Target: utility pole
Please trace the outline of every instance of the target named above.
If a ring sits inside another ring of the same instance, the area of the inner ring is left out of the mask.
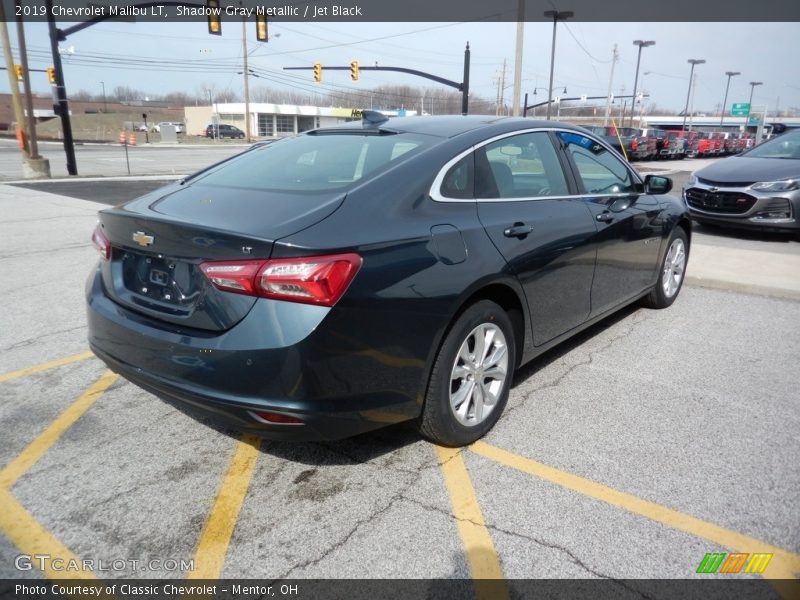
[[[28,150],[30,159],[39,159],[35,122],[30,82],[30,77],[24,28],[22,17],[18,15],[16,18],[18,45],[20,56],[20,61],[23,72],[23,89],[25,100],[25,107],[27,120],[28,146]],[[20,6],[20,0],[16,0],[15,6]]]
[[[506,64],[506,59],[504,59],[503,66],[501,73],[498,93],[499,97],[499,110],[504,116],[505,112],[504,94],[505,86]]]
[[[23,154],[23,158],[27,157],[28,148],[24,133],[24,117],[16,74],[10,44],[6,23],[6,17],[3,2],[0,0],[0,36],[2,39],[2,45],[9,85],[12,97],[12,102],[16,124],[17,136],[20,141],[20,148]]]
[[[603,125],[607,127],[611,110],[612,89],[615,65],[618,60],[618,48],[617,44],[614,44],[612,55],[612,60],[607,97],[607,101]]]
[[[251,141],[251,128],[249,90],[249,88],[248,54],[246,32],[246,19],[243,15],[242,20],[242,41],[243,63],[244,90],[245,112],[245,132],[246,140],[249,144]],[[240,0],[240,6],[244,5]]]
[[[520,101],[522,73],[522,66],[524,31],[524,12],[525,0],[519,0],[516,40],[515,61],[512,108],[512,114],[516,117],[520,116]]]

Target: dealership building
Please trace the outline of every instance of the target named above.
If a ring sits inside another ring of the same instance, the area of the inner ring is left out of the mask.
[[[360,109],[336,107],[325,107],[260,103],[250,103],[249,108],[250,129],[253,137],[284,137],[320,127],[325,127],[360,119],[358,113]],[[209,106],[185,107],[186,132],[190,135],[203,134],[208,126],[213,123],[232,125],[246,132],[245,103],[215,103]],[[379,110],[387,116],[415,116],[418,112],[401,110]]]

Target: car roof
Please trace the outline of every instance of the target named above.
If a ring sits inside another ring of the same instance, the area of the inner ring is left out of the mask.
[[[383,122],[376,124],[366,124],[362,121],[354,121],[334,126],[315,129],[314,132],[356,131],[368,129],[405,133],[417,133],[446,138],[481,129],[488,129],[487,133],[514,131],[519,129],[544,128],[559,128],[577,131],[584,131],[583,129],[567,123],[515,117],[502,117],[483,115],[451,115],[447,116],[422,116],[390,118]]]

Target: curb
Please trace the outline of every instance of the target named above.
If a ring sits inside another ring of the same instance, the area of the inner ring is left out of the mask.
[[[740,283],[722,280],[688,276],[687,275],[684,281],[686,285],[695,287],[747,294],[789,301],[800,302],[800,290],[796,290]]]

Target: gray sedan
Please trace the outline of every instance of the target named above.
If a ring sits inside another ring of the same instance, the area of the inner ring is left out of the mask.
[[[800,231],[800,131],[792,131],[768,141],[742,154],[719,161],[692,174],[684,187],[683,194],[692,218],[701,223],[781,230]]]

